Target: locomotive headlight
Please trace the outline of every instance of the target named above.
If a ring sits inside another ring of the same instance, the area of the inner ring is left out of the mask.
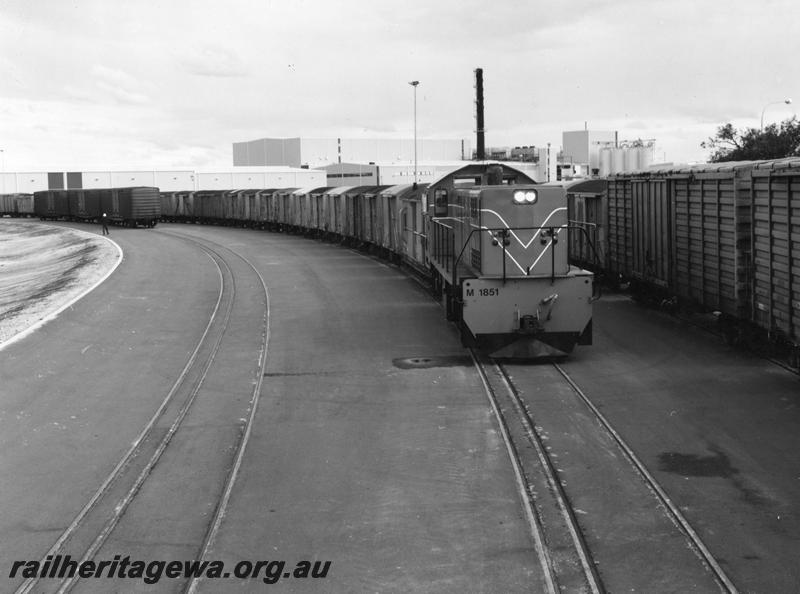
[[[513,198],[514,203],[519,204],[534,204],[537,200],[537,195],[536,191],[532,190],[522,191],[523,190],[514,191]]]

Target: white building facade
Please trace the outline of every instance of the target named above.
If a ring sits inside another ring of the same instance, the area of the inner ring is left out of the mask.
[[[373,162],[413,164],[415,160],[419,163],[440,161],[454,161],[468,159],[471,152],[469,141],[462,139],[416,139],[416,156],[414,139],[356,139],[336,138],[322,139],[298,138],[265,138],[243,142],[233,143],[233,163],[234,167],[245,166],[276,166],[312,168],[324,167],[336,163],[368,163]]]

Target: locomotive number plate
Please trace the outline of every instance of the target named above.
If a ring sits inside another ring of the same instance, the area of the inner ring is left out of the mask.
[[[500,289],[495,287],[490,288],[481,288],[477,289],[467,288],[465,290],[466,297],[496,297],[500,295]]]

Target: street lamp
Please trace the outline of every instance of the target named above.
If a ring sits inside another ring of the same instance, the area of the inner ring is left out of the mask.
[[[766,109],[768,106],[782,103],[788,104],[787,105],[792,103],[792,102],[791,98],[788,98],[782,101],[771,102],[764,106],[761,116],[761,126],[760,128],[763,133],[764,123],[764,116]]]
[[[417,86],[419,85],[419,81],[415,80],[408,83],[414,88],[413,94],[414,98],[414,183],[417,184],[417,114],[416,116],[417,108]]]

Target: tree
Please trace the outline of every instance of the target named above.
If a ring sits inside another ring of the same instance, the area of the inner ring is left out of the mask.
[[[718,128],[716,135],[701,143],[702,147],[713,151],[710,158],[710,162],[775,159],[796,156],[800,156],[800,123],[794,115],[780,124],[771,124],[762,130],[748,128],[742,131],[736,130],[730,122]]]

